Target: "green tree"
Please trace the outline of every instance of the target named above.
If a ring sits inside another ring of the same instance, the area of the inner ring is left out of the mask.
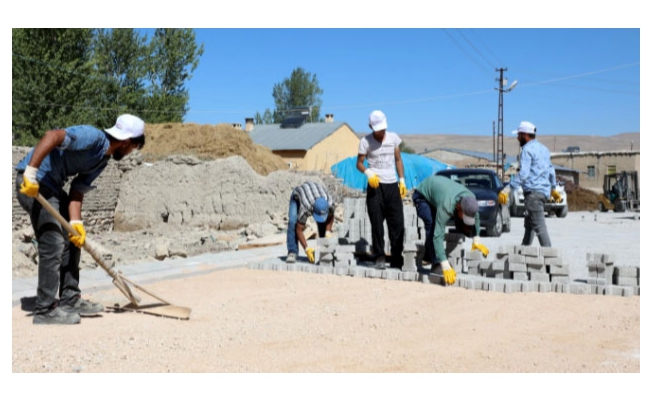
[[[32,146],[47,130],[81,123],[97,123],[92,99],[96,84],[92,81],[91,44],[93,33],[92,29],[33,29],[13,28],[12,36],[12,143],[19,145]]]
[[[146,37],[133,29],[99,29],[93,40],[93,62],[97,76],[97,95],[94,101],[98,109],[98,116],[101,116],[102,126],[111,126],[117,115],[124,113],[140,115],[146,106],[146,97],[145,82],[147,51]]]
[[[198,46],[195,40],[195,34],[192,29],[158,28],[155,32],[150,44],[150,61],[147,66],[148,72],[148,93],[146,109],[144,113],[144,119],[149,123],[172,122],[182,122],[188,110],[188,104],[189,95],[185,83],[192,77],[192,73],[199,64],[199,60],[204,50],[203,44]]]
[[[290,110],[298,108],[311,108],[310,121],[314,122],[319,121],[320,111],[322,103],[321,96],[323,92],[319,85],[316,75],[310,73],[299,67],[293,70],[290,77],[285,79],[281,82],[274,85],[272,93],[275,104],[275,108],[273,116],[275,123],[281,123],[284,114]]]

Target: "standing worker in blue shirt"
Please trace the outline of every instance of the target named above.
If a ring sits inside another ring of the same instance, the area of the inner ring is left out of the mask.
[[[385,268],[384,231],[383,221],[387,221],[388,233],[391,256],[390,267],[400,269],[403,265],[404,219],[402,198],[406,197],[407,191],[404,179],[404,169],[399,146],[402,139],[395,133],[386,131],[387,127],[386,115],[382,111],[376,110],[369,114],[369,125],[373,132],[360,139],[356,166],[359,171],[365,174],[368,180],[366,203],[372,231],[372,247],[377,268]],[[365,157],[368,162],[368,169],[364,165]]]
[[[545,220],[545,202],[552,197],[557,203],[562,201],[561,195],[554,189],[556,182],[555,172],[550,160],[550,151],[536,139],[536,128],[531,122],[522,121],[517,130],[512,132],[516,134],[521,147],[520,168],[508,186],[503,189],[499,195],[499,202],[504,205],[508,203],[510,191],[521,186],[523,190],[525,211],[524,220],[525,233],[521,245],[532,245],[535,233],[541,247],[552,247]]]
[[[38,245],[38,276],[37,293],[33,319],[33,324],[75,324],[80,322],[80,315],[91,315],[103,311],[103,305],[82,299],[79,284],[79,262],[86,235],[82,219],[82,205],[84,194],[93,189],[92,183],[106,167],[110,159],[120,160],[137,148],[142,148],[145,142],[143,120],[132,115],[124,114],[119,117],[114,127],[102,130],[89,125],[81,125],[47,131],[37,144],[16,166],[16,189],[18,202],[28,212]],[[55,217],[48,212],[35,198],[40,193],[70,224],[78,235],[65,235],[65,231]],[[70,190],[66,194],[64,187],[71,176]]]
[[[315,249],[310,247],[309,248],[303,232],[308,219],[311,215],[317,224],[319,237],[330,237],[332,234],[332,228],[334,220],[334,206],[332,198],[324,186],[318,183],[308,181],[296,187],[292,192],[290,199],[288,215],[288,225],[286,242],[288,253],[286,260],[287,263],[295,263],[298,252],[298,244],[300,243],[303,248],[310,263],[315,263]]]
[[[479,207],[475,195],[465,186],[447,177],[435,175],[431,175],[422,181],[415,189],[412,198],[418,217],[422,219],[426,235],[425,242],[425,259],[430,262],[433,271],[437,266],[441,266],[445,284],[452,285],[456,280],[456,272],[451,266],[445,253],[444,242],[447,223],[451,218],[455,219],[456,227],[463,227],[465,235],[474,237],[471,250],[478,250],[482,252],[483,256],[487,257],[489,250],[480,241],[480,226]]]

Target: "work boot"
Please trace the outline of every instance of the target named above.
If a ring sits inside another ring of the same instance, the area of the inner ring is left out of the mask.
[[[295,263],[296,261],[296,256],[298,256],[294,253],[289,253],[286,258],[286,263]]]
[[[61,309],[61,307],[56,307],[44,313],[35,314],[33,317],[33,324],[44,324],[46,325],[61,324],[65,325],[70,324],[79,324],[81,319],[79,314],[75,313],[69,313]]]
[[[375,261],[375,268],[378,269],[386,269],[385,260],[386,262],[385,257],[384,255],[381,255],[377,257]]]
[[[94,303],[86,300],[78,296],[77,299],[73,305],[62,305],[61,307],[65,312],[72,313],[76,313],[83,316],[90,315],[94,315],[103,311],[104,311],[104,306],[99,303]]]

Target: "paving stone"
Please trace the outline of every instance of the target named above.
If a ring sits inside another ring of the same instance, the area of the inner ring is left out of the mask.
[[[504,292],[507,293],[516,293],[521,291],[521,282],[507,280],[504,284]]]
[[[547,268],[548,272],[552,275],[569,275],[569,266],[566,264],[562,265],[548,265]]]
[[[614,284],[622,286],[637,286],[639,283],[639,278],[633,277],[615,276],[613,282]]]
[[[541,247],[540,250],[540,255],[547,258],[548,257],[559,257],[561,256],[561,252],[559,249],[551,247]]]
[[[392,269],[383,270],[381,274],[382,279],[395,280],[399,280],[400,276],[400,271],[392,268]]]
[[[516,281],[527,281],[529,280],[529,276],[527,272],[512,272],[512,279]]]
[[[321,264],[317,272],[321,274],[333,274],[334,272],[334,267],[332,266],[321,266]]]
[[[607,282],[605,278],[598,278],[588,277],[586,280],[587,283],[593,285],[597,285],[604,286],[608,283]]]
[[[538,282],[524,281],[522,282],[521,283],[521,291],[524,292],[538,292]]]
[[[570,277],[566,275],[565,276],[559,275],[550,275],[550,279],[551,283],[556,283],[565,284],[570,283]]]
[[[559,257],[544,257],[544,264],[550,266],[559,266],[563,265],[563,259]]]
[[[538,290],[541,293],[547,293],[551,292],[552,288],[552,284],[549,282],[537,282],[539,283]]]
[[[533,256],[538,257],[540,254],[540,248],[536,246],[521,246],[520,249],[520,254],[526,256]]]
[[[509,263],[520,264],[525,264],[526,262],[526,256],[518,254],[510,254],[507,257],[507,261],[509,265]]]
[[[592,294],[591,289],[591,285],[586,284],[582,283],[570,283],[570,293],[575,294],[580,294],[585,295]]]
[[[370,278],[381,278],[382,276],[382,270],[381,270],[374,268],[367,268],[365,272],[364,276]]]
[[[481,275],[480,270],[478,267],[471,267],[469,266],[467,271],[468,275],[475,276],[479,276]]]
[[[401,272],[400,275],[400,279],[404,281],[415,281],[418,279],[418,275],[420,275],[416,272],[412,272],[406,271],[408,272]]]
[[[334,273],[339,276],[344,276],[348,275],[349,271],[349,270],[348,266],[343,267],[339,266],[341,267],[336,266],[335,268],[334,266]]]
[[[530,267],[544,266],[545,262],[544,257],[540,256],[526,256],[525,259],[526,264]]]
[[[546,273],[538,272],[530,272],[530,280],[536,282],[550,282],[550,275]]]
[[[511,262],[508,261],[506,265],[508,271],[513,272],[523,272],[523,273],[527,272],[527,266],[525,263]]]
[[[619,267],[615,267],[614,270],[614,276],[617,277],[639,277],[640,275],[640,269],[639,267],[627,266],[623,266]]]

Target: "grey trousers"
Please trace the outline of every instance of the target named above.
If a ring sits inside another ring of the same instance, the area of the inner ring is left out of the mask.
[[[524,224],[525,230],[522,245],[528,246],[532,244],[534,239],[535,233],[541,247],[551,247],[551,243],[548,232],[545,219],[545,211],[544,206],[547,199],[545,195],[537,192],[530,192],[525,194],[524,205],[526,212],[524,216]]]
[[[23,181],[22,173],[18,172],[16,179],[16,187],[17,199],[22,207],[29,215],[38,245],[38,272],[37,295],[34,313],[43,313],[57,306],[57,293],[59,297],[61,306],[67,304],[73,305],[80,293],[79,284],[79,266],[81,250],[71,243],[68,238],[68,234],[55,218],[35,199],[20,193],[20,185]],[[41,185],[39,192],[65,219],[69,220],[68,206],[70,198],[62,191],[56,193]]]

